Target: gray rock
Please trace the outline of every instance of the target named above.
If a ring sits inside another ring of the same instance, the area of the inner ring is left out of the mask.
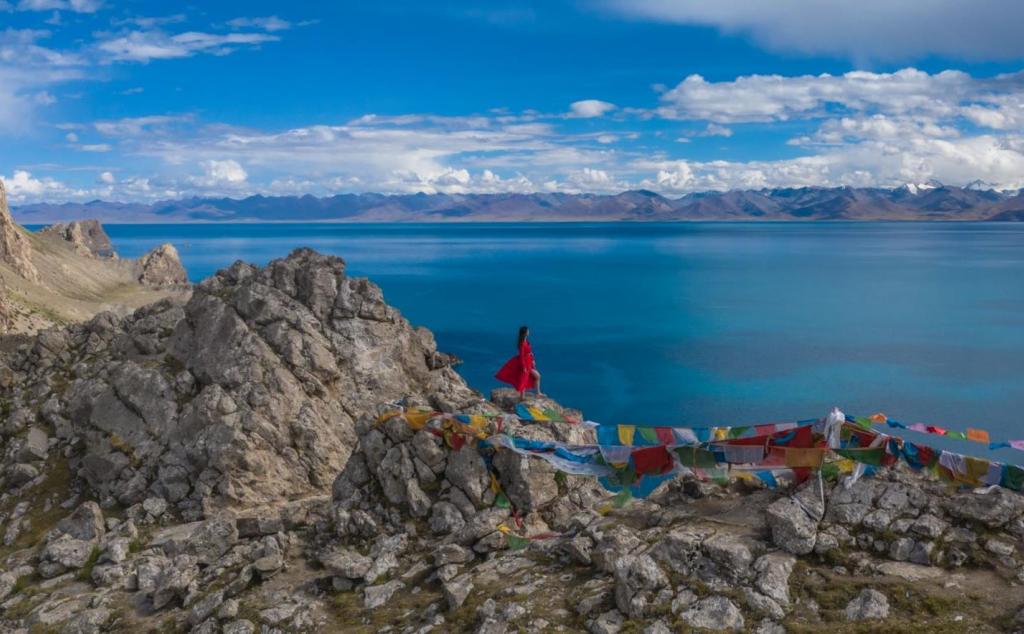
[[[113,615],[110,610],[103,607],[98,607],[84,610],[74,615],[61,626],[61,630],[62,634],[97,634],[108,631],[108,624],[111,620]]]
[[[244,516],[236,519],[236,527],[240,538],[250,538],[276,534],[284,530],[284,526],[283,522],[279,516],[272,516],[261,515],[257,516]]]
[[[911,555],[914,551],[916,544],[913,539],[906,537],[902,537],[895,540],[890,544],[889,551],[889,557],[894,560],[899,561],[905,561],[909,560]]]
[[[100,222],[94,219],[74,221],[65,224],[61,223],[50,225],[39,230],[40,235],[53,236],[70,244],[81,255],[103,258],[113,258],[117,257],[110,240]]]
[[[469,595],[473,588],[473,584],[469,575],[461,575],[442,584],[443,593],[448,606],[449,610],[455,610],[463,604]]]
[[[754,563],[753,568],[756,573],[755,587],[761,592],[785,607],[790,604],[789,585],[789,580],[796,562],[794,557],[777,553],[771,553],[762,556]]]
[[[917,534],[930,539],[936,539],[942,535],[948,525],[934,515],[926,514],[921,516],[911,525],[910,530]]]
[[[731,630],[738,631],[744,628],[744,618],[738,607],[727,598],[720,596],[712,596],[699,601],[679,616],[691,627],[715,630]]]
[[[653,593],[669,584],[668,578],[650,555],[644,554],[639,556],[629,555],[622,557],[617,561],[614,573],[615,587],[615,599],[618,610],[631,618],[643,618],[649,604],[653,598]]]
[[[709,558],[718,564],[728,577],[733,580],[743,580],[749,577],[751,573],[750,567],[754,560],[751,542],[727,534],[723,534],[712,537],[704,542],[703,547]]]
[[[167,511],[167,503],[163,498],[151,497],[144,500],[142,504],[144,510],[150,515],[155,518],[161,517]]]
[[[102,512],[96,503],[90,501],[79,505],[73,513],[57,523],[54,534],[66,535],[74,539],[93,542],[101,539],[105,534],[105,525]]]
[[[195,626],[209,619],[220,607],[223,604],[225,596],[223,591],[217,591],[210,594],[193,604],[188,615],[188,623]]]
[[[365,576],[373,564],[372,559],[353,550],[342,548],[336,548],[320,555],[319,560],[330,573],[350,579],[359,579]]]
[[[464,528],[466,523],[457,507],[449,502],[441,501],[434,505],[431,512],[430,523],[431,530],[436,534],[446,534],[458,532]]]
[[[782,607],[773,599],[759,592],[746,588],[744,594],[747,605],[751,610],[777,620],[781,620],[785,617],[785,613]]]
[[[601,614],[590,623],[589,630],[592,634],[617,634],[622,628],[625,620],[622,614],[615,610],[611,610]]]
[[[848,603],[845,609],[846,620],[857,621],[871,619],[884,619],[889,617],[889,604],[886,596],[874,589],[866,588]]]
[[[782,498],[772,503],[766,510],[766,518],[772,533],[772,541],[780,548],[792,554],[803,555],[813,551],[816,541],[818,525],[822,518],[822,510],[814,489],[818,485],[813,481],[794,496]]]
[[[1001,527],[1024,515],[1024,496],[1005,489],[995,489],[985,494],[972,492],[958,494],[946,501],[945,506],[947,512],[951,515],[958,518],[980,522],[992,528]]]
[[[1015,548],[1013,544],[1002,540],[992,538],[987,540],[985,543],[985,550],[997,556],[1006,558],[1011,557],[1015,554]]]
[[[381,585],[364,587],[364,604],[367,609],[375,609],[384,605],[388,602],[395,593],[404,588],[404,584],[396,579]]]
[[[41,461],[46,459],[48,452],[48,437],[45,431],[33,425],[29,429],[18,455],[17,459],[21,462]]]
[[[435,566],[441,566],[454,563],[459,564],[467,563],[473,560],[475,556],[472,550],[462,547],[457,544],[446,544],[438,547],[433,551],[433,560]]]
[[[256,630],[255,625],[250,621],[243,619],[239,620],[235,620],[225,624],[222,629],[222,634],[254,634]]]
[[[659,620],[644,628],[643,634],[673,634],[673,630],[662,620]]]
[[[194,556],[199,563],[208,565],[214,563],[238,542],[238,534],[235,523],[232,519],[214,519],[173,526],[159,531],[155,534],[150,542],[150,547],[159,547],[169,556],[184,554]]]
[[[921,565],[932,565],[933,552],[935,548],[934,542],[924,541],[915,543],[909,557],[910,562]]]

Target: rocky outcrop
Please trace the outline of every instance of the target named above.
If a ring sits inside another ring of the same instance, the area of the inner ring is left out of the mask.
[[[114,250],[109,237],[99,221],[94,219],[84,220],[50,225],[40,230],[41,235],[53,236],[70,243],[77,253],[87,256],[106,258],[116,258],[117,254]]]
[[[14,309],[7,296],[8,290],[5,282],[2,276],[0,276],[0,335],[6,334],[11,327],[13,320]]]
[[[44,332],[7,361],[12,378],[0,395],[17,412],[40,412],[87,491],[105,506],[132,506],[152,497],[166,500],[184,519],[200,519],[213,509],[254,505],[326,492],[355,444],[355,421],[373,412],[372,403],[411,394],[449,410],[474,396],[450,366],[451,358],[438,353],[429,331],[414,328],[384,301],[380,289],[364,279],[347,277],[343,260],[300,250],[261,269],[240,262],[198,285],[187,304],[164,301],[142,309],[124,320],[103,313],[87,323]]]
[[[187,274],[180,260],[179,254],[174,246],[168,243],[158,246],[138,259],[135,265],[135,275],[138,282],[148,286],[164,286],[183,285],[188,283]]]
[[[38,281],[39,276],[36,268],[32,261],[32,245],[25,231],[14,222],[8,206],[6,192],[3,182],[0,180],[0,262],[8,266],[17,274],[30,281]]]

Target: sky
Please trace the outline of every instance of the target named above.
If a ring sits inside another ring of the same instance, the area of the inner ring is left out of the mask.
[[[697,191],[812,186],[900,186],[936,183],[1014,190],[1024,188],[1024,7],[1018,0],[860,0],[855,3],[826,0],[548,0],[541,2],[272,2],[268,1],[180,3],[103,0],[0,0],[0,173],[13,203],[107,200],[144,202],[193,196],[324,195],[347,192],[426,193],[584,192],[605,194],[643,187],[673,198]]]

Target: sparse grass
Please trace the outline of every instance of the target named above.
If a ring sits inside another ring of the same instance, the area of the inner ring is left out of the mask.
[[[77,575],[77,580],[85,582],[92,583],[92,572],[101,553],[101,549],[97,546],[94,546],[91,551],[83,567],[79,571]]]
[[[49,470],[41,483],[28,492],[33,502],[23,519],[23,530],[11,546],[5,548],[0,545],[0,559],[16,551],[36,545],[57,522],[68,514],[67,510],[60,507],[60,502],[69,494],[72,477],[66,459],[59,457],[51,461]],[[42,510],[47,499],[51,502],[49,509]]]

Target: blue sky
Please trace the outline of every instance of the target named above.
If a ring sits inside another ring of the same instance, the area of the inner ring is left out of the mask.
[[[1016,32],[1024,20],[1024,4],[1006,0],[835,3],[823,0],[761,2],[678,0],[592,0],[529,2],[256,2],[180,4],[102,0],[0,0],[0,172],[13,203],[102,199],[147,201],[196,195],[325,194],[354,191],[457,193],[547,191],[610,193],[641,186],[673,197],[694,191],[808,185],[884,186],[982,183],[1001,189],[1024,188],[1024,39]]]

